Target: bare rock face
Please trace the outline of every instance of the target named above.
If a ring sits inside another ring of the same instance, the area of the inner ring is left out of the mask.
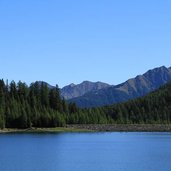
[[[67,99],[70,99],[82,96],[87,93],[93,91],[98,90],[109,87],[111,86],[105,83],[99,82],[95,82],[85,81],[83,82],[82,83],[77,85],[73,84],[71,84],[62,88],[61,91],[61,97],[62,95],[65,99],[69,100]]]
[[[103,86],[99,86],[99,90],[97,85],[96,84],[97,87],[93,89],[88,89],[90,90],[86,93],[86,87],[85,85],[83,90],[83,95],[79,97],[79,93],[78,96],[73,98],[68,101],[73,102],[75,102],[78,106],[83,107],[94,107],[108,105],[115,103],[123,102],[128,100],[131,99],[146,95],[150,92],[155,90],[161,86],[171,81],[171,67],[169,68],[162,66],[163,67],[156,68],[148,71],[144,74],[128,80],[125,82],[116,86],[107,86],[103,88]],[[80,92],[82,91],[82,87],[80,85]]]

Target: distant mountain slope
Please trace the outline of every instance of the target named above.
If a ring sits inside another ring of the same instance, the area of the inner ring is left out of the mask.
[[[158,89],[152,92],[145,96],[131,100],[128,101],[124,103],[115,104],[110,106],[106,106],[101,108],[105,114],[111,116],[115,123],[131,123],[156,124],[170,124],[171,118],[171,82],[170,82],[162,86]]]
[[[61,95],[66,99],[70,99],[82,96],[87,93],[93,91],[99,90],[105,88],[109,87],[111,86],[105,83],[99,82],[95,82],[86,81],[82,82],[83,83],[77,85],[73,84],[71,84],[62,88],[61,91]]]
[[[122,102],[145,95],[150,92],[156,89],[170,81],[171,81],[171,68],[167,68],[164,66],[157,68],[150,70],[144,74],[136,77],[116,86],[111,86],[107,88],[89,92],[80,97],[74,98],[69,100],[69,102],[75,102],[78,106],[83,107],[94,107],[108,105],[115,103]]]

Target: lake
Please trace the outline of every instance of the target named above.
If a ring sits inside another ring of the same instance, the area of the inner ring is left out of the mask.
[[[0,134],[0,171],[169,171],[171,168],[171,133],[60,133],[56,134]]]

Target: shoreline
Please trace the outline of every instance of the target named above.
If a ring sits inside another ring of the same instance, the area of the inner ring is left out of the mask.
[[[83,129],[75,128],[71,127],[73,128],[63,127],[57,127],[53,128],[32,128],[22,129],[10,128],[0,129],[0,134],[13,133],[55,133],[70,132],[91,132],[93,131]]]
[[[0,134],[11,133],[52,133],[71,132],[171,132],[171,124],[75,124],[71,125],[68,125],[65,127],[45,128],[34,128],[20,129],[10,128],[0,129]]]
[[[97,132],[171,132],[171,124],[97,124],[99,125],[95,124],[79,124],[77,125],[69,125],[70,128],[81,129],[89,130]]]

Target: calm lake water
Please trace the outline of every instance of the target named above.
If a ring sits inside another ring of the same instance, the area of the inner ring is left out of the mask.
[[[0,135],[0,171],[167,171],[171,170],[171,133],[61,133],[59,134],[8,134]]]

